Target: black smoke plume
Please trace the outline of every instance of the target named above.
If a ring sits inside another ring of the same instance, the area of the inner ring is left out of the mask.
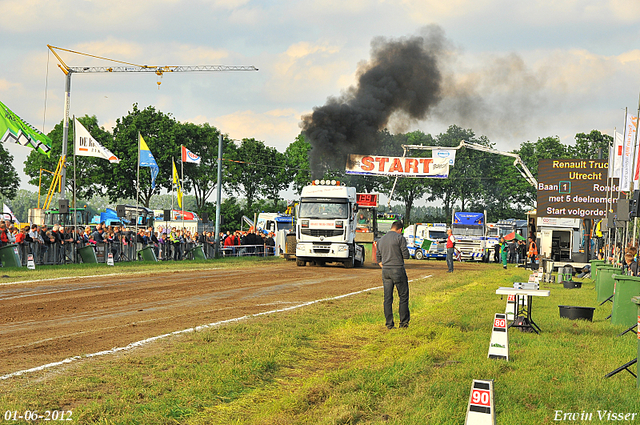
[[[448,43],[442,30],[435,25],[423,29],[419,35],[400,39],[375,38],[371,44],[371,57],[368,62],[360,64],[357,73],[358,84],[349,88],[340,97],[329,97],[325,106],[315,107],[312,113],[303,117],[301,126],[306,138],[312,146],[310,161],[313,177],[320,177],[327,168],[343,170],[349,154],[362,153],[375,153],[379,150],[380,142],[377,137],[378,131],[384,129],[393,115],[395,120],[404,120],[406,124],[426,118],[432,108],[441,100],[443,76],[439,68],[439,61],[447,49]]]

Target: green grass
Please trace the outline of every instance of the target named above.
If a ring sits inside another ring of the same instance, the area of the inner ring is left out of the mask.
[[[220,268],[238,268],[267,263],[283,261],[277,257],[245,257],[232,257],[208,260],[186,260],[178,262],[170,261],[149,262],[145,261],[125,262],[116,263],[113,267],[103,263],[95,264],[84,264],[50,265],[36,266],[36,270],[30,270],[25,267],[18,268],[12,267],[0,268],[0,285],[6,283],[36,280],[113,274],[114,273],[140,273],[149,274],[183,270],[200,270]]]
[[[558,284],[544,285],[551,290],[551,297],[534,299],[534,318],[543,331],[540,335],[509,330],[510,362],[486,359],[494,313],[504,312],[506,300],[495,294],[495,288],[526,279],[528,273],[520,269],[501,270],[500,266],[478,264],[475,270],[411,282],[411,328],[389,331],[383,326],[382,291],[373,291],[350,297],[165,340],[131,352],[107,358],[88,360],[41,374],[24,376],[0,382],[0,405],[6,410],[72,410],[75,423],[131,424],[464,424],[472,379],[494,379],[497,424],[553,424],[555,412],[592,412],[597,419],[597,411],[638,412],[640,405],[635,379],[625,372],[606,380],[604,374],[636,357],[638,340],[634,333],[616,337],[623,329],[603,320],[610,313],[606,307],[597,309],[593,322],[560,320],[557,305],[597,306],[593,284],[587,281],[581,289],[567,290]]]

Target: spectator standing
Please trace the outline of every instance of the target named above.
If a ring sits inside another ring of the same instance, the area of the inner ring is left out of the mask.
[[[448,269],[448,273],[453,273],[453,257],[455,246],[456,240],[450,227],[447,231],[447,235],[446,247],[447,251],[446,258]]]
[[[397,288],[399,300],[399,310],[400,328],[407,328],[410,320],[410,313],[408,304],[409,298],[409,291],[408,280],[404,265],[404,259],[409,259],[409,252],[406,245],[406,239],[402,236],[403,226],[402,221],[395,221],[392,225],[390,231],[381,238],[377,243],[376,261],[382,269],[382,274],[384,297],[383,308],[384,306],[385,324],[388,329],[394,329],[393,306],[393,299],[394,287]]]
[[[517,262],[517,247],[515,238],[508,242],[508,263],[509,263],[513,264]]]
[[[0,222],[0,247],[4,246],[9,244],[9,239],[6,225],[4,222]]]
[[[501,245],[500,251],[502,264],[504,269],[507,269],[507,262],[508,258],[509,250],[508,244],[504,237],[500,237],[500,247]]]
[[[537,246],[535,240],[533,236],[529,236],[529,242],[528,255],[527,255],[529,259],[531,268],[532,270],[537,269],[537,266],[536,261],[538,253]]]

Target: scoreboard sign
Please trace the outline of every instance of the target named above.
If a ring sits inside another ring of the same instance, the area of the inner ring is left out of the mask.
[[[616,202],[617,197],[608,199],[613,189],[608,184],[608,160],[574,159],[541,159],[538,164],[537,217],[579,218],[584,219],[597,219],[605,217],[607,213],[607,202]],[[614,179],[613,191],[618,192],[618,179]]]

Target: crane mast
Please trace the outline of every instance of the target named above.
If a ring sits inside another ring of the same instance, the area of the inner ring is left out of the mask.
[[[75,73],[116,73],[145,72],[154,73],[160,77],[167,72],[191,72],[224,71],[259,71],[255,66],[233,65],[228,66],[224,65],[169,66],[141,65],[119,60],[112,59],[53,46],[47,45],[49,49],[60,62],[58,65],[65,75],[65,96],[61,161],[62,162],[60,184],[60,199],[66,199],[65,189],[66,177],[66,168],[65,164],[67,153],[67,144],[69,129],[69,116],[71,85],[71,76]],[[96,66],[88,67],[68,66],[56,51],[58,50],[80,55],[121,64],[116,66]]]
[[[522,160],[518,154],[500,151],[489,147],[473,143],[470,143],[462,140],[459,145],[455,147],[433,146],[411,145],[402,145],[406,156],[407,149],[408,150],[414,149],[419,150],[458,150],[463,147],[480,151],[506,156],[514,158],[514,166],[521,174],[526,181],[534,187],[537,187],[537,181],[536,179]]]

